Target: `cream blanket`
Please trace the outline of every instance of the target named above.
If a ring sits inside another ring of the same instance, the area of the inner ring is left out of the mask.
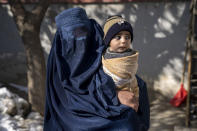
[[[116,58],[106,59],[105,60],[103,56],[102,58],[103,68],[105,73],[112,77],[112,79],[114,80],[116,87],[117,85],[117,90],[127,90],[132,92],[137,96],[139,96],[139,90],[136,77],[135,76],[136,73],[138,68],[138,60],[139,52],[136,52],[135,54],[128,56]]]

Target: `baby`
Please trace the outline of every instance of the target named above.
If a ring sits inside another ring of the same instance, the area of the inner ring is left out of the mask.
[[[131,43],[133,39],[133,30],[131,24],[129,23],[124,19],[120,16],[110,16],[106,21],[104,27],[104,41],[107,46],[107,48],[103,55],[102,59],[103,67],[104,72],[110,76],[111,76],[114,81],[117,88],[117,90],[125,90],[130,91],[134,93],[136,97],[139,97],[139,90],[136,77],[135,75],[137,71],[138,65],[138,57],[139,53],[138,52],[131,49]]]

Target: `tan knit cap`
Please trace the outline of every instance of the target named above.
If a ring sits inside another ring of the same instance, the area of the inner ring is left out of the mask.
[[[109,29],[115,24],[121,22],[119,23],[126,21],[126,20],[119,16],[113,16],[107,19],[105,24],[104,27],[104,37],[105,37]]]

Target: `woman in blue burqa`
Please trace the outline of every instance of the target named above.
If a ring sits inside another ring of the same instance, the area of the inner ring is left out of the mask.
[[[103,72],[101,60],[103,51],[106,47],[103,41],[103,31],[99,24],[93,19],[88,18],[84,9],[80,8],[71,8],[62,12],[55,18],[57,29],[52,46],[48,59],[47,70],[47,76],[46,99],[44,122],[44,130],[47,131],[146,131],[149,127],[149,105],[146,84],[138,76],[137,78],[139,89],[139,107],[137,112],[133,109],[125,104],[121,104],[115,89],[115,85],[111,77]]]

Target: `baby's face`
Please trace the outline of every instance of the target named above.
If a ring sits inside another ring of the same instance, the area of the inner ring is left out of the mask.
[[[111,51],[120,53],[125,51],[130,48],[131,41],[131,37],[130,32],[126,31],[121,31],[113,37],[112,40],[111,39],[109,46],[110,44],[109,50]]]

